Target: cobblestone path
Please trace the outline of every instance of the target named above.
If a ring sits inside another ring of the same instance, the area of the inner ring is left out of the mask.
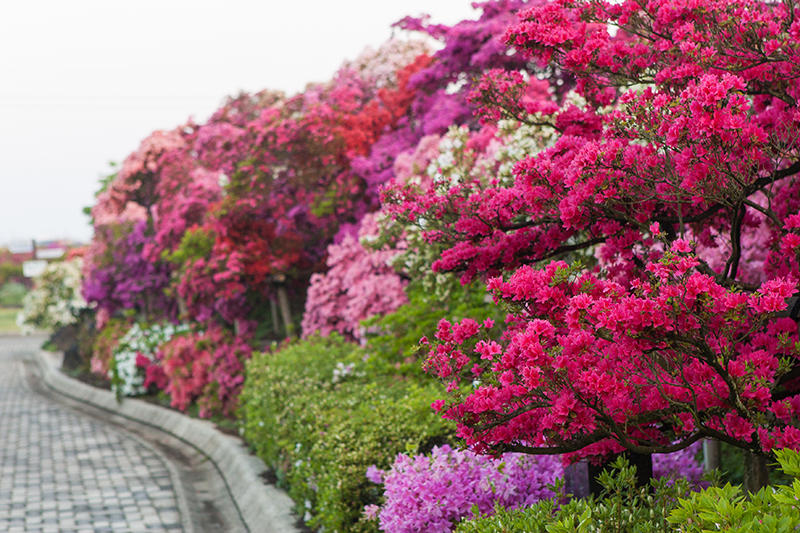
[[[0,338],[0,532],[56,532],[60,533],[95,532],[183,531],[186,520],[177,496],[174,471],[160,454],[137,438],[107,424],[55,402],[35,392],[26,378],[23,355],[35,348],[28,339]]]

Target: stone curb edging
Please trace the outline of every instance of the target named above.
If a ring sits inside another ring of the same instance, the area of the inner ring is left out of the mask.
[[[55,354],[39,351],[36,357],[44,383],[55,392],[165,432],[195,448],[214,464],[222,477],[244,524],[250,532],[279,533],[294,533],[299,531],[296,525],[296,518],[292,512],[293,502],[285,492],[271,485],[265,484],[259,475],[267,469],[262,461],[249,453],[241,441],[217,430],[210,421],[194,419],[162,407],[127,397],[120,405],[112,392],[95,388],[64,375],[59,368],[60,364]]]

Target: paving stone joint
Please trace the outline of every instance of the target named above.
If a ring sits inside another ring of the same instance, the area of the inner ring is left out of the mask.
[[[126,399],[120,404],[110,391],[95,388],[60,373],[60,354],[37,351],[34,356],[44,384],[56,393],[162,431],[178,439],[206,456],[218,470],[245,526],[250,532],[289,533],[301,531],[292,512],[293,503],[285,492],[272,485],[265,484],[262,475],[267,470],[263,462],[251,454],[240,440],[217,430],[210,421],[194,419],[171,410],[136,399]],[[107,523],[107,531],[187,531],[175,498],[170,499],[169,468],[164,464],[163,492],[143,491],[136,479],[141,467],[149,462],[151,467],[160,459],[137,449],[135,442],[109,442],[100,430],[83,428],[76,431],[95,436],[97,443],[77,443],[69,449],[80,465],[82,447],[108,451],[108,471],[97,473],[97,483],[119,483],[116,491],[128,514],[103,507],[103,491],[85,493],[86,502],[74,502],[69,510],[74,519],[74,531],[102,531]],[[57,525],[55,531],[67,531],[57,519],[62,509],[39,507],[35,501],[17,508],[13,506],[28,502],[25,490],[27,481],[25,467],[14,476],[13,487],[4,488],[5,472],[0,470],[0,503],[0,517],[9,516],[7,520],[0,519],[0,531],[29,531],[26,526],[41,523],[40,531],[51,530],[48,526]],[[49,455],[46,450],[33,449],[14,460],[32,463],[59,459],[58,455]],[[19,391],[0,383],[0,410]],[[33,479],[30,483],[43,483],[43,490],[54,490],[61,485],[57,479]],[[47,419],[51,412],[41,405],[33,416]],[[5,417],[0,414],[0,435],[12,435],[3,425]],[[14,423],[26,424],[24,417],[18,417]],[[69,440],[70,430],[53,428],[52,431],[65,431]],[[35,425],[42,431],[51,423]],[[76,474],[68,469],[62,475],[69,476]],[[0,457],[1,469],[8,463]],[[47,441],[47,435],[41,435],[42,442]],[[131,517],[141,517],[134,524]]]

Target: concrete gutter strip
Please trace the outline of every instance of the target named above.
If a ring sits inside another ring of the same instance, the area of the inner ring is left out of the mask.
[[[250,453],[240,440],[218,431],[210,421],[194,419],[162,407],[128,397],[120,405],[112,392],[96,388],[66,376],[60,370],[60,355],[39,351],[36,360],[41,369],[43,382],[57,393],[166,432],[198,450],[214,464],[224,480],[233,501],[238,510],[242,520],[251,532],[278,533],[294,533],[299,531],[296,525],[296,517],[292,512],[293,502],[285,492],[271,485],[265,484],[260,475],[266,470],[264,463]]]

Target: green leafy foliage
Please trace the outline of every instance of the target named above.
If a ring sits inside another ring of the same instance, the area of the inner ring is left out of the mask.
[[[409,301],[394,312],[381,316],[375,316],[363,322],[368,330],[377,332],[367,340],[367,350],[370,356],[369,364],[376,367],[385,366],[384,371],[392,371],[406,375],[410,374],[423,375],[418,355],[419,342],[422,337],[434,338],[440,318],[445,318],[452,321],[468,317],[482,320],[489,318],[499,321],[503,318],[498,308],[487,301],[488,296],[484,285],[478,281],[462,287],[456,279],[451,278],[446,281],[448,297],[444,299],[426,289],[424,285],[418,282],[412,282],[407,289]]]
[[[531,507],[516,510],[498,509],[492,516],[479,516],[461,523],[455,530],[459,533],[503,533],[507,532],[548,533],[636,533],[672,532],[675,527],[668,522],[669,514],[679,497],[688,495],[690,489],[685,480],[653,479],[650,487],[636,487],[636,470],[624,457],[620,457],[597,478],[604,490],[598,498],[574,499],[559,506],[557,499],[542,501]],[[558,485],[556,492],[563,494],[563,485]]]
[[[0,286],[0,306],[5,307],[22,307],[24,297],[27,293],[27,288],[22,284],[17,282],[9,281]]]
[[[248,364],[240,411],[245,438],[264,461],[275,471],[279,485],[286,487],[297,505],[297,512],[313,527],[323,527],[327,531],[375,531],[375,523],[361,519],[364,505],[380,503],[381,489],[366,479],[366,470],[371,464],[386,469],[397,454],[427,452],[435,445],[451,440],[453,428],[429,408],[440,393],[437,385],[374,372],[363,363],[364,350],[334,334],[326,338],[314,338],[295,342],[274,353],[255,354]]]
[[[215,237],[213,234],[202,228],[190,228],[182,237],[179,247],[173,252],[166,250],[164,252],[164,259],[177,265],[181,265],[195,259],[207,257],[211,254]]]
[[[9,282],[12,281],[20,282],[24,280],[22,265],[11,261],[0,261],[0,285],[4,285]],[[4,251],[0,248],[0,255]]]
[[[673,530],[685,533],[698,533],[712,531],[741,532],[781,532],[796,531],[800,526],[800,453],[787,449],[775,451],[781,470],[787,475],[793,478],[790,484],[765,487],[747,498],[741,486],[728,484],[720,487],[712,487],[680,500],[668,519],[673,526]]]

